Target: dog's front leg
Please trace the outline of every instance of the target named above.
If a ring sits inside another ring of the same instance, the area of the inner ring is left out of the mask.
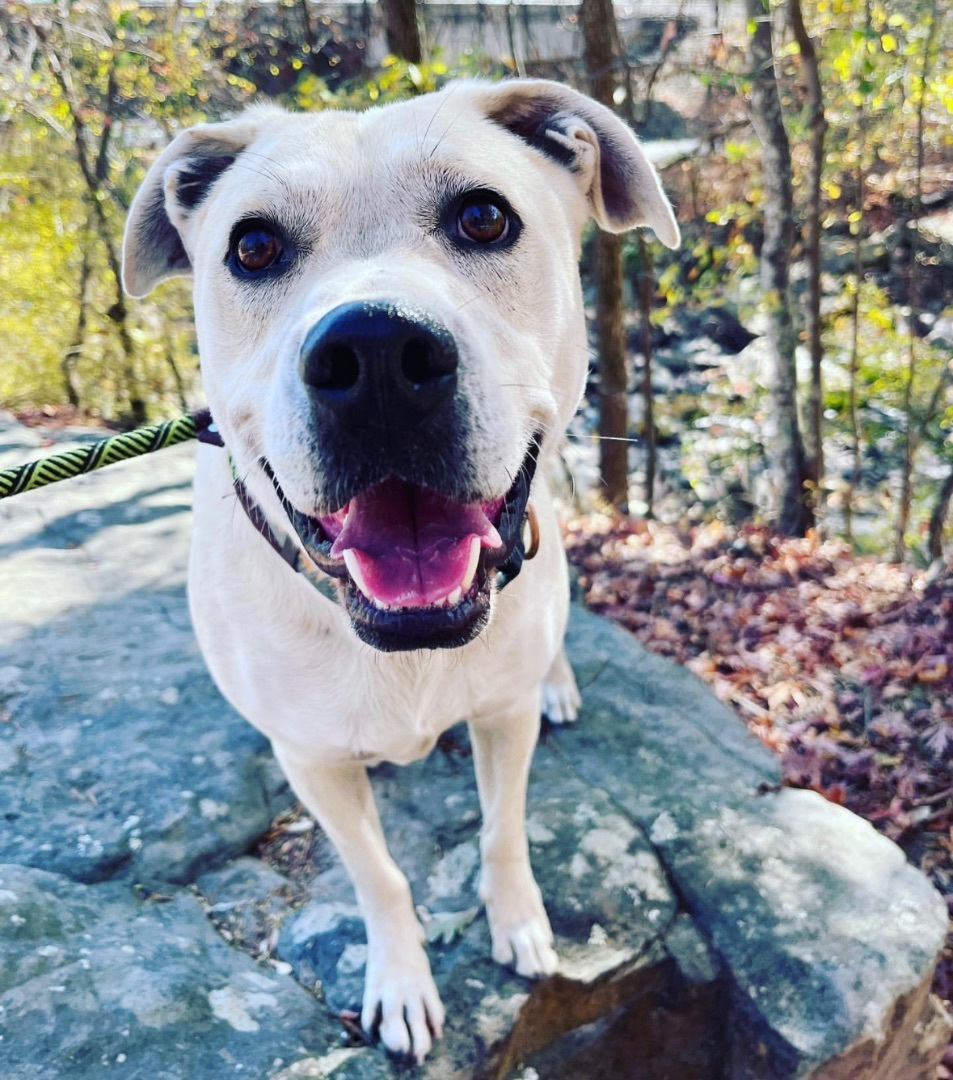
[[[549,921],[531,869],[525,823],[525,807],[529,768],[539,729],[539,693],[532,693],[501,715],[495,715],[492,720],[470,721],[470,731],[482,813],[480,894],[485,904],[491,934],[493,958],[501,964],[514,964],[518,974],[533,977],[552,973],[558,965]]]
[[[293,748],[274,745],[275,754],[296,794],[315,817],[336,848],[354,884],[365,921],[368,946],[362,1024],[369,1034],[379,1025],[380,1038],[388,1049],[399,1054],[413,1054],[419,1064],[431,1049],[432,1037],[441,1037],[444,1011],[423,946],[423,931],[414,913],[408,882],[389,854],[365,769],[360,766],[329,766],[301,759]]]

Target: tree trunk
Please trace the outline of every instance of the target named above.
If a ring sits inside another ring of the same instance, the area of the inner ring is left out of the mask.
[[[904,559],[906,552],[906,537],[912,501],[912,475],[914,458],[919,446],[914,434],[913,390],[916,373],[917,347],[916,326],[919,313],[919,227],[911,230],[908,282],[909,323],[903,397],[904,429],[900,493],[894,537],[894,558],[898,563]],[[924,125],[924,112],[927,81],[939,13],[935,2],[931,12],[928,33],[924,44],[917,99],[917,120],[914,216],[918,219],[922,216],[923,207]]]
[[[121,259],[115,236],[119,235],[119,229],[114,229],[106,211],[107,196],[111,193],[107,184],[109,165],[108,148],[114,124],[114,110],[119,100],[114,56],[109,72],[102,132],[93,158],[94,138],[86,123],[82,109],[73,88],[68,62],[61,57],[45,29],[36,26],[37,37],[42,44],[49,67],[61,90],[71,118],[76,160],[86,185],[91,214],[90,219],[104,248],[115,291],[115,301],[106,313],[116,328],[122,355],[122,368],[132,427],[142,425],[147,421],[147,410],[136,370],[135,358],[136,352],[129,326],[128,313],[121,278]]]
[[[76,384],[75,369],[84,347],[88,323],[89,303],[89,284],[92,274],[90,224],[90,217],[88,213],[86,225],[82,235],[82,255],[77,292],[77,301],[78,307],[76,325],[72,341],[63,354],[60,367],[63,378],[64,390],[68,402],[73,408],[82,406],[78,388]]]
[[[857,382],[859,370],[860,335],[860,297],[863,278],[862,241],[865,228],[866,152],[866,138],[867,104],[866,97],[858,101],[855,112],[856,143],[855,194],[857,218],[851,225],[854,241],[854,285],[851,310],[851,348],[848,375],[848,414],[851,436],[851,469],[844,501],[844,527],[847,541],[853,546],[853,507],[861,473],[861,435],[857,396]],[[865,40],[869,38],[871,27],[871,0],[865,0],[863,33]]]
[[[749,48],[752,123],[762,147],[764,199],[764,234],[760,265],[760,281],[768,318],[766,340],[771,353],[773,400],[777,430],[771,455],[779,493],[778,530],[785,535],[802,536],[813,521],[805,484],[807,478],[803,445],[798,420],[794,330],[789,293],[789,260],[795,234],[790,149],[784,124],[774,66],[770,10],[761,0],[745,0],[750,29]]]
[[[950,471],[945,479],[930,516],[929,525],[929,554],[932,561],[943,557],[943,534],[945,521],[953,498],[953,465],[951,465]]]
[[[645,477],[644,500],[647,506],[645,517],[649,519],[654,518],[654,500],[657,463],[656,432],[654,413],[654,397],[652,387],[652,361],[653,357],[652,340],[651,313],[654,294],[654,267],[651,251],[643,236],[639,234],[638,243],[640,259],[638,288],[639,296],[641,349],[643,356],[642,394],[643,402],[643,422],[642,441],[645,448]]]
[[[387,44],[389,49],[394,55],[412,63],[420,63],[422,59],[422,50],[418,24],[416,0],[381,0]]]
[[[805,27],[800,0],[789,0],[790,21],[804,68],[807,98],[807,118],[810,135],[810,152],[806,179],[805,228],[805,253],[807,265],[807,297],[805,333],[811,360],[811,378],[805,430],[807,475],[812,487],[814,513],[821,508],[823,496],[823,406],[821,316],[821,268],[820,247],[821,225],[821,185],[824,162],[824,146],[827,127],[817,54],[813,42]]]
[[[600,468],[604,499],[623,513],[628,513],[628,378],[623,323],[623,266],[621,237],[601,231],[596,238],[596,274],[597,296],[596,327],[599,346],[599,403]]]
[[[845,538],[853,546],[853,507],[861,473],[861,436],[857,397],[857,384],[859,369],[860,337],[860,293],[863,276],[862,245],[863,218],[861,215],[854,238],[854,288],[851,310],[851,347],[848,371],[848,416],[850,431],[851,469],[845,493],[843,509]],[[865,181],[863,165],[863,127],[861,121],[857,167],[858,208],[863,216]]]
[[[600,467],[605,500],[623,512],[628,511],[628,415],[626,354],[623,327],[623,279],[622,246],[620,237],[601,232],[596,237],[597,291],[597,335],[598,339]],[[614,105],[613,41],[617,40],[614,11],[610,0],[581,0],[579,16],[583,34],[583,54],[591,96],[611,109]]]

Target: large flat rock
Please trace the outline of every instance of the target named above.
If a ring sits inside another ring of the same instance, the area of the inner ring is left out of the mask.
[[[19,862],[91,883],[120,875],[139,882],[189,882],[199,873],[247,850],[291,797],[264,740],[223,702],[206,672],[190,626],[184,591],[189,539],[193,447],[182,446],[0,502],[0,716],[0,803],[5,809],[5,826],[0,833],[0,862]],[[0,420],[0,465],[7,467],[39,452],[37,432]],[[60,434],[50,452],[100,435],[73,431]]]
[[[290,880],[252,854],[274,815],[291,801],[264,742],[224,704],[206,676],[189,627],[184,594],[192,450],[184,447],[0,503],[0,801],[0,1077],[15,1079],[119,1075],[208,1080],[225,1076],[383,1080],[409,1071],[355,1038],[346,1017],[359,1004],[366,946],[352,890],[336,858],[318,838],[313,873]],[[479,815],[466,732],[455,729],[425,763],[377,770],[373,782],[394,855],[407,873],[431,940],[429,953],[449,1014],[446,1037],[417,1075],[428,1080],[487,1080],[536,1074],[543,1080],[617,1078],[931,1080],[950,1028],[928,991],[947,923],[944,905],[925,878],[865,822],[811,793],[781,789],[776,760],[695,677],[595,616],[573,611],[569,645],[585,702],[578,725],[545,731],[531,774],[528,826],[534,863],[563,957],[557,976],[534,985],[490,963],[487,927],[476,898]],[[40,436],[0,417],[0,468],[37,451]]]
[[[163,1080],[236,1076],[266,1076],[315,1048],[323,1054],[333,1037],[330,1022],[309,993],[288,977],[229,947],[209,922],[197,897],[178,888],[160,899],[143,900],[128,883],[77,884],[62,876],[7,863],[0,866],[0,1072],[6,1080],[57,1080],[113,1074]]]

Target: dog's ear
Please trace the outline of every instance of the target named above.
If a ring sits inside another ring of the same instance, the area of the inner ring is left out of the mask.
[[[490,118],[573,172],[590,204],[592,215],[602,229],[617,233],[642,225],[651,227],[661,242],[672,249],[678,245],[681,237],[672,209],[655,172],[634,134],[611,110],[575,90],[547,80],[522,79],[482,85],[482,107]]]
[[[164,150],[149,170],[131,206],[124,235],[122,276],[125,292],[134,297],[142,297],[164,278],[185,274],[192,270],[188,239],[189,222],[222,174],[231,167],[259,130],[264,110],[254,109],[232,121],[198,125],[183,132]]]

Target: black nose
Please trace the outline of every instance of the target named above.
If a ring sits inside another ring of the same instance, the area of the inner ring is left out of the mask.
[[[300,352],[300,374],[318,408],[373,426],[379,420],[388,429],[397,417],[409,419],[426,417],[449,401],[455,393],[458,352],[451,332],[424,313],[389,302],[361,302],[342,305],[329,312],[308,332]]]

